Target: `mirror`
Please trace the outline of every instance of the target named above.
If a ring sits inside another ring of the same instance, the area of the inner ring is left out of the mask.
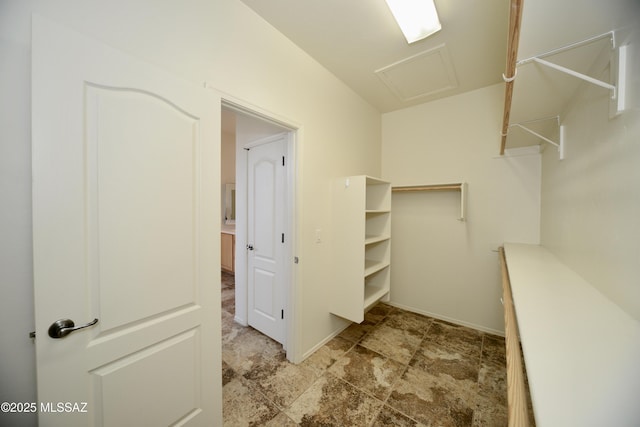
[[[225,224],[235,224],[236,216],[235,202],[236,200],[235,182],[230,184],[225,184],[225,211],[224,209],[225,217]]]

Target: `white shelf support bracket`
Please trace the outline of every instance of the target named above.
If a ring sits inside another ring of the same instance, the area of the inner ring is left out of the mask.
[[[611,67],[612,73],[612,78],[615,80],[617,88],[616,97],[611,99],[610,112],[610,117],[614,117],[623,112],[626,108],[626,95],[628,72],[628,45],[622,45],[616,49],[613,61],[615,66]]]
[[[616,86],[591,77],[562,66],[555,64],[537,57],[532,58],[532,60],[537,63],[541,64],[559,71],[572,76],[579,78],[590,83],[611,90],[611,99],[616,99],[617,93]]]
[[[610,117],[614,117],[625,110],[625,99],[626,81],[628,77],[628,45],[617,45],[616,36],[614,30],[606,33],[574,43],[525,59],[518,61],[515,66],[519,67],[534,62],[556,70],[590,83],[606,89],[611,92],[611,98]],[[604,39],[609,39],[612,51],[610,62],[611,76],[612,83],[606,82],[549,61],[542,59],[553,55],[577,48],[599,41]]]
[[[518,123],[510,124],[510,128],[514,126],[520,128],[525,131],[533,135],[554,146],[558,149],[559,157],[559,161],[564,159],[564,125],[559,125],[559,142],[556,142]]]
[[[460,184],[461,199],[460,204],[460,218],[457,219],[462,222],[466,221],[466,208],[467,188],[467,184],[468,183],[464,182]]]

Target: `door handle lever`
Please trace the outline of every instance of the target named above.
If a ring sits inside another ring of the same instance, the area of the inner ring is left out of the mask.
[[[253,251],[254,249],[253,245],[248,244],[246,247],[247,249]]]
[[[71,333],[77,330],[85,328],[90,327],[98,323],[99,320],[96,317],[94,320],[88,323],[79,326],[75,326],[75,324],[72,320],[68,319],[60,319],[56,321],[49,327],[48,331],[48,335],[52,338],[56,339],[65,337]]]

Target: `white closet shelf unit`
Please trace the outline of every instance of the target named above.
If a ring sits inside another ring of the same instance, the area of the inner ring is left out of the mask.
[[[466,207],[467,183],[463,183],[441,184],[422,185],[400,186],[392,186],[392,192],[425,192],[438,191],[436,192],[445,191],[460,191],[460,214],[459,221],[466,221]]]
[[[330,311],[334,314],[357,323],[364,321],[364,313],[379,300],[388,300],[390,291],[391,187],[389,182],[368,176],[361,175],[336,179],[333,189],[333,214],[335,234],[335,245],[333,249],[335,273]]]
[[[526,76],[518,76],[518,70],[529,64],[536,64],[544,68],[576,79],[576,84],[587,83],[598,86],[610,92],[610,118],[619,114],[625,109],[625,95],[627,72],[627,45],[618,46],[615,32],[611,31],[571,43],[521,60],[517,60],[523,4],[523,0],[511,0],[511,9],[506,70],[502,77],[505,82],[505,100],[501,138],[500,155],[504,155],[511,129],[518,129],[556,147],[559,153],[560,160],[564,159],[565,130],[561,120],[562,111],[579,87],[567,90],[563,93],[554,93],[554,99],[548,99],[544,106],[538,106],[536,115],[532,117],[523,117],[520,113],[518,122],[510,123],[514,96],[514,82],[522,79],[532,81],[536,80],[532,75],[536,71],[528,71]],[[576,70],[571,66],[560,65],[557,60],[553,61],[549,58],[568,52],[578,59],[572,60],[594,73],[602,72],[608,65],[610,70],[609,82]],[[548,125],[544,131],[557,133],[557,140],[539,131],[532,130],[528,124],[554,120],[556,127],[549,129]],[[603,56],[589,47],[608,40],[609,47]],[[541,73],[540,67],[537,73]]]

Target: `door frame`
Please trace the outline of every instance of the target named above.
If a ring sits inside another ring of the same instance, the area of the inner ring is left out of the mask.
[[[284,258],[285,262],[283,272],[285,284],[284,294],[285,330],[283,346],[288,360],[293,363],[299,363],[302,359],[300,348],[300,331],[297,308],[300,307],[300,295],[297,277],[297,251],[299,246],[298,237],[298,190],[299,192],[297,157],[301,136],[301,126],[291,120],[224,94],[222,100],[222,107],[233,110],[242,115],[279,127],[280,131],[258,139],[258,143],[266,142],[267,138],[287,133],[286,150],[287,161],[285,165],[286,196],[285,209],[285,239]],[[256,141],[240,141],[236,140],[236,211],[245,217],[244,221],[236,221],[235,285],[236,289],[236,311],[234,321],[245,326],[248,326],[248,280],[247,276],[248,264],[246,247],[247,243],[248,216],[247,189],[247,170],[248,152],[245,148],[256,145]]]

